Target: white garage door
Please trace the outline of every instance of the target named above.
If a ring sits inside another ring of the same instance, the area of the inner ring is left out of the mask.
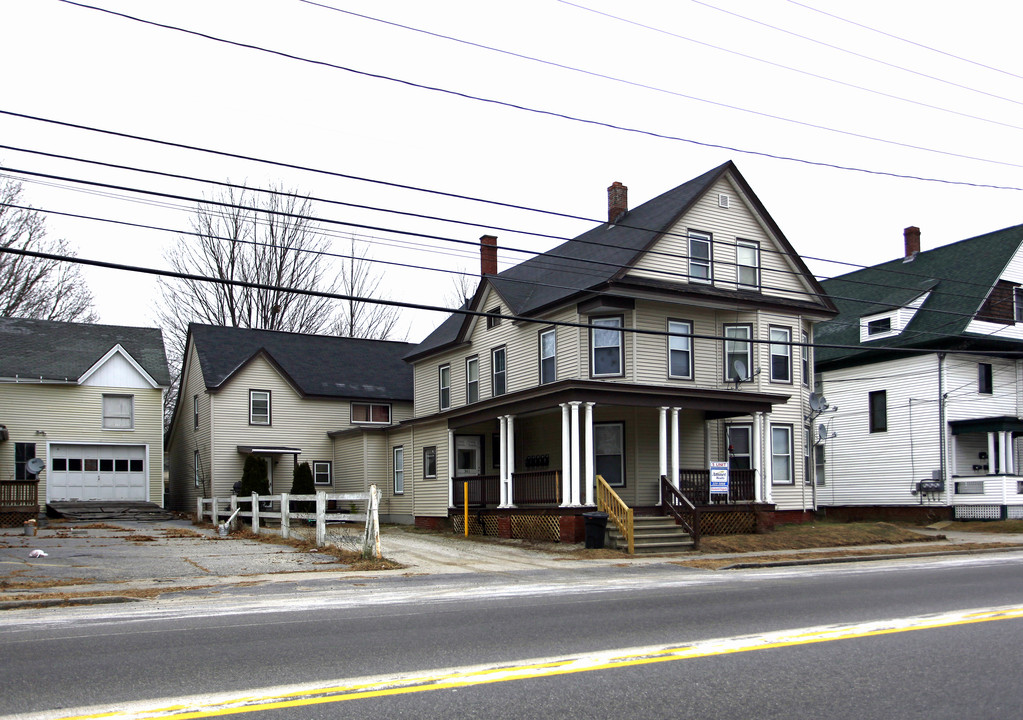
[[[76,500],[85,501],[100,500],[149,501],[145,446],[99,445],[67,445],[55,444],[50,446],[50,453],[47,482],[47,501]]]

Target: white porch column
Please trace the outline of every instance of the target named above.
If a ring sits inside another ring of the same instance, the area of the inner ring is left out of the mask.
[[[679,444],[679,407],[671,407],[671,483],[677,490],[680,486],[680,464],[679,455],[680,451]]]
[[[448,470],[447,477],[449,504],[449,509],[454,507],[453,481],[455,473],[455,452],[454,431],[449,429],[448,434],[448,451],[447,455],[448,463]]]
[[[995,474],[996,470],[996,451],[995,432],[988,432],[987,435],[988,446],[987,459],[988,467],[987,474]]]
[[[514,415],[507,415],[507,433],[506,452],[508,469],[507,472],[507,507],[514,508],[513,489],[513,478],[515,466]]]
[[[658,490],[658,505],[662,504],[663,500],[661,494],[660,476],[668,476],[668,470],[667,458],[668,454],[667,441],[666,435],[667,433],[667,407],[659,407],[659,467]]]
[[[562,458],[561,462],[562,484],[562,500],[561,507],[566,507],[570,505],[571,485],[571,446],[569,436],[570,427],[569,412],[569,407],[567,403],[562,403],[560,406],[562,410]]]
[[[761,417],[760,427],[758,428],[757,437],[764,449],[762,453],[763,457],[763,470],[765,493],[765,499],[767,503],[773,503],[773,479],[772,474],[773,466],[772,445],[770,435],[770,424],[762,414],[758,413]]]
[[[1011,464],[1011,455],[1010,451],[1011,443],[1011,432],[1002,431],[999,443],[1000,465],[1001,475],[1008,475],[1012,473]]]
[[[952,476],[958,475],[957,460],[957,435],[950,435],[950,451],[951,457],[949,462],[950,472]]]
[[[595,506],[594,489],[595,480],[594,463],[594,444],[593,409],[595,403],[587,401],[584,405],[584,429],[585,451],[584,465],[585,505],[590,506]]]
[[[507,507],[507,479],[508,475],[507,466],[507,416],[499,416],[499,484],[500,500],[499,507]]]
[[[1006,474],[1015,475],[1016,472],[1013,442],[1013,435],[1012,431],[1006,431],[1005,436],[1005,440]]]
[[[580,460],[580,440],[579,407],[582,404],[578,401],[569,402],[571,414],[571,428],[570,433],[572,477],[571,496],[571,506],[581,506],[580,477],[581,473]]]
[[[758,503],[762,502],[763,496],[763,490],[759,470],[760,463],[757,451],[759,445],[757,437],[759,432],[760,414],[755,412],[751,415],[753,425],[750,439],[751,445],[750,449],[751,463],[751,467],[754,471],[754,501]],[[811,457],[810,461],[813,462],[813,449],[811,446]]]

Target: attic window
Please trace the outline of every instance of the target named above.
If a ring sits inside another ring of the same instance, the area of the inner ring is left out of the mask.
[[[870,321],[867,324],[867,330],[868,336],[871,336],[891,332],[891,317],[885,317]]]
[[[501,317],[499,317],[501,310],[499,306],[487,311],[488,315],[487,320],[487,330],[498,326],[501,324]]]

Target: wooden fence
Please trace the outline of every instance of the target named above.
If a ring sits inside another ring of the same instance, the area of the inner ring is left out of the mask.
[[[334,493],[318,492],[314,495],[293,495],[286,493],[271,495],[232,496],[228,498],[197,498],[196,509],[197,521],[201,523],[207,519],[218,527],[232,517],[232,529],[237,528],[238,518],[249,518],[253,534],[260,534],[264,521],[275,520],[279,522],[281,537],[290,538],[290,528],[292,520],[314,520],[316,528],[315,536],[317,547],[326,545],[326,526],[328,522],[365,522],[363,555],[381,558],[379,534],[379,507],[380,491],[373,484],[367,493]],[[330,501],[353,504],[364,503],[367,511],[359,513],[326,512]],[[292,503],[315,503],[315,512],[296,512],[291,509]]]

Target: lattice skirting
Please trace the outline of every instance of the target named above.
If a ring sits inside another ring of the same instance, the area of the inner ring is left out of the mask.
[[[701,514],[701,534],[706,535],[751,534],[756,533],[756,513],[746,511],[706,512]]]
[[[500,517],[507,517],[510,522],[510,538],[525,539],[540,541],[555,542],[560,541],[560,526],[559,517],[555,515],[513,515],[507,516],[485,515],[469,515],[469,535],[500,536]],[[451,520],[455,532],[460,534],[465,532],[465,519],[463,515],[452,515]]]
[[[22,527],[25,522],[36,517],[38,512],[34,510],[32,511],[4,511],[0,512],[0,527],[5,528],[13,528]]]
[[[1008,505],[1007,508],[1007,519],[1023,519],[1023,505]]]
[[[1001,507],[998,505],[956,505],[954,508],[954,519],[959,520],[997,520],[1001,518]]]

